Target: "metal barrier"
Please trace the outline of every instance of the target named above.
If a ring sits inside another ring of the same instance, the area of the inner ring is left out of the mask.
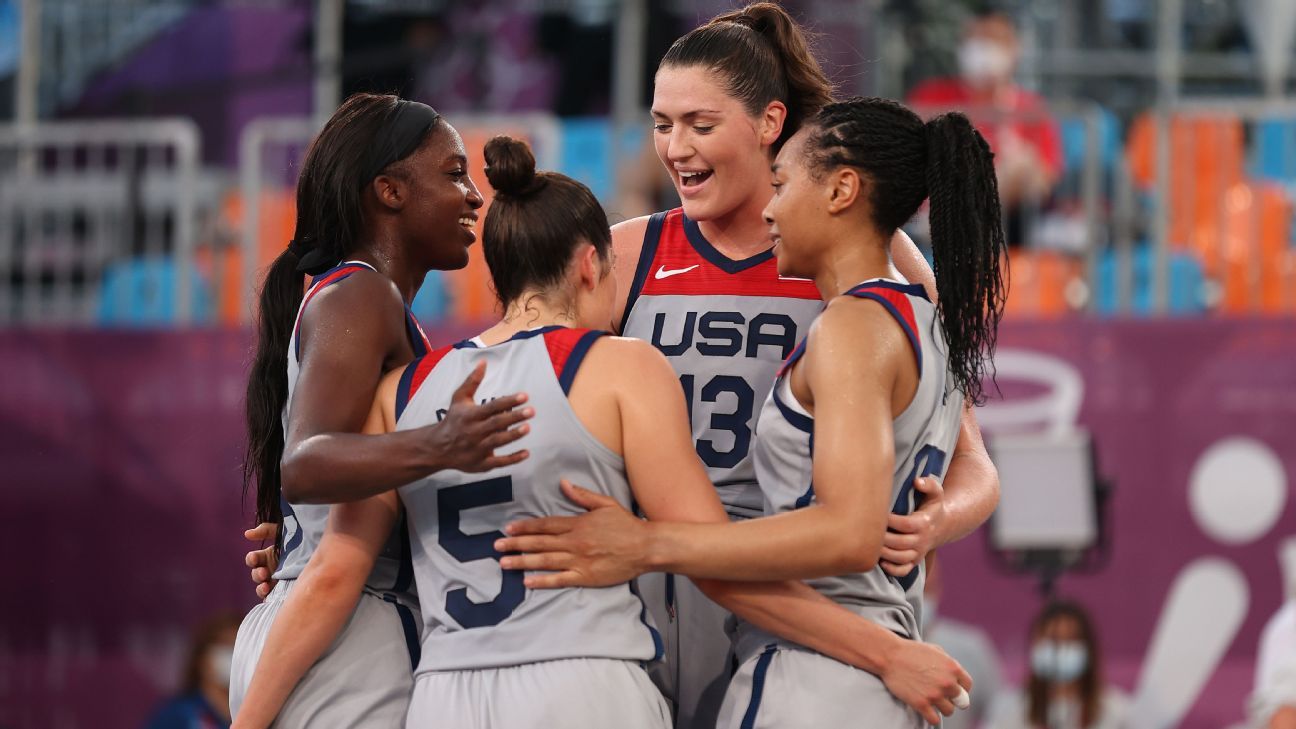
[[[262,118],[252,122],[244,129],[240,141],[241,245],[243,280],[240,309],[244,321],[251,321],[255,307],[255,293],[259,286],[260,274],[283,249],[291,238],[294,215],[293,192],[300,163],[318,127],[308,118]],[[460,133],[470,160],[470,173],[489,204],[492,195],[484,175],[483,145],[494,134],[510,134],[529,140],[541,169],[558,169],[562,159],[562,134],[558,119],[546,114],[519,115],[455,115],[450,121]],[[467,320],[491,315],[494,303],[479,247],[473,247],[469,266],[465,272],[455,274],[450,281],[453,315]]]
[[[147,286],[155,321],[189,323],[194,316],[194,256],[200,135],[195,125],[187,119],[136,121],[53,122],[30,126],[0,124],[0,325],[83,324],[113,320],[112,312],[138,305],[131,301]],[[151,270],[129,270],[132,260]]]

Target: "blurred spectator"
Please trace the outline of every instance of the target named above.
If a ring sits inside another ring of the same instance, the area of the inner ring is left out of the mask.
[[[1033,622],[1030,632],[1030,675],[1025,690],[1004,692],[994,701],[986,726],[992,729],[1125,729],[1130,700],[1122,691],[1104,684],[1101,655],[1096,634],[1087,612],[1076,603],[1056,602],[1045,607]]]
[[[1282,606],[1266,625],[1261,635],[1258,650],[1254,692],[1252,696],[1250,709],[1251,725],[1255,729],[1296,729],[1296,539],[1288,539],[1282,547],[1282,561],[1287,598]]]
[[[980,725],[994,697],[998,695],[1002,682],[1002,677],[999,658],[989,635],[979,627],[951,619],[940,614],[937,610],[944,590],[939,558],[933,558],[925,581],[921,634],[924,641],[940,646],[968,672],[973,681],[971,707],[942,720],[942,729],[970,729]]]
[[[160,706],[145,725],[147,729],[226,729],[230,726],[229,687],[233,648],[241,618],[233,614],[219,614],[200,624],[194,633],[181,686],[176,694]]]
[[[1038,206],[1049,197],[1062,172],[1062,152],[1059,127],[1042,98],[1020,87],[1013,78],[1019,53],[1016,31],[1011,18],[998,12],[974,17],[965,27],[959,53],[960,77],[932,80],[919,85],[909,96],[908,102],[922,113],[943,110],[963,110],[972,118],[994,152],[1001,199],[1005,209],[1005,230],[1009,245],[1017,246],[1024,242],[1025,227],[1022,215],[1024,206]]]

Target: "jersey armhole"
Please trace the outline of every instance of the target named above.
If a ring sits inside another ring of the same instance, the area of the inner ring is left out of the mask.
[[[584,330],[558,329],[553,331],[545,332],[543,336],[558,382],[563,391],[564,395],[568,395],[580,366],[593,343],[606,333],[595,330]]]
[[[892,316],[903,330],[910,344],[916,360],[919,379],[922,375],[922,359],[921,341],[918,337],[916,323],[912,305],[906,294],[888,289],[867,289],[850,293],[853,297],[873,300],[882,305]]]
[[[619,330],[623,333],[633,307],[643,288],[655,259],[662,231],[668,211],[656,213],[650,216],[645,232],[638,263],[619,326]]]
[[[433,351],[426,355],[416,358],[407,365],[402,373],[397,386],[394,413],[395,422],[399,422],[404,411],[430,373],[445,356],[455,348],[452,344]]]

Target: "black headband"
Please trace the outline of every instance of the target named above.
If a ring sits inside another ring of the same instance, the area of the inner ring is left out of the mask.
[[[390,118],[371,145],[363,179],[366,184],[391,164],[407,157],[416,151],[440,118],[440,114],[429,106],[415,101],[400,100]]]

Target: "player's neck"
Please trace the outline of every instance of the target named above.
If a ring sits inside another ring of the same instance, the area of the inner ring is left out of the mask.
[[[395,283],[406,305],[410,305],[426,277],[426,271],[411,265],[407,259],[402,248],[385,236],[377,235],[371,244],[362,247],[347,259],[361,261],[370,265],[379,273],[387,277]]]
[[[758,199],[750,200],[727,215],[704,221],[698,221],[699,229],[708,242],[717,250],[728,258],[735,260],[742,260],[766,251],[772,246],[769,237],[769,226],[764,220],[761,213],[769,199],[758,195]]]
[[[875,234],[861,241],[859,236],[842,238],[843,242],[826,251],[824,259],[813,277],[822,298],[827,301],[844,293],[852,287],[864,281],[895,276],[894,269],[891,263],[889,249]]]
[[[500,322],[488,329],[480,335],[482,341],[489,346],[505,341],[519,333],[548,326],[577,326],[578,319],[573,306],[553,304],[539,292],[528,292],[506,305],[504,316]]]

